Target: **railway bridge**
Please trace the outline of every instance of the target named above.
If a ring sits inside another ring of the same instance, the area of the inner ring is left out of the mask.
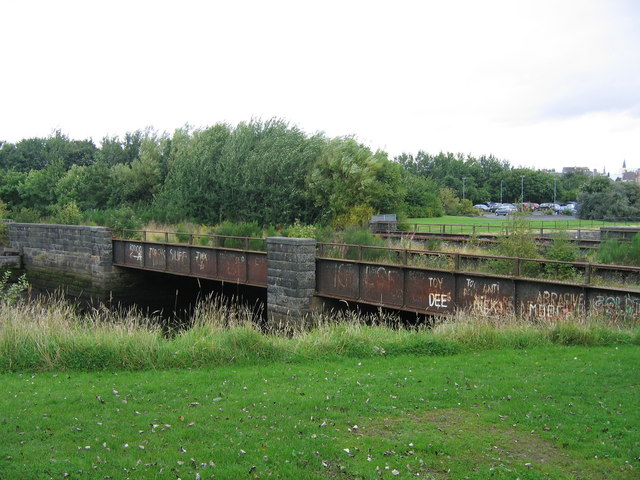
[[[268,318],[297,319],[335,300],[421,314],[441,316],[463,311],[493,316],[517,315],[532,321],[558,321],[571,316],[599,314],[614,318],[637,320],[640,316],[640,268],[527,259],[321,243],[314,240],[273,237],[262,239],[164,232],[110,231],[102,227],[88,227],[28,224],[10,224],[9,230],[12,247],[22,253],[24,265],[29,275],[98,297],[111,295],[127,283],[127,273],[143,270],[176,276],[191,277],[266,289]],[[550,275],[555,272],[565,280],[553,280]]]

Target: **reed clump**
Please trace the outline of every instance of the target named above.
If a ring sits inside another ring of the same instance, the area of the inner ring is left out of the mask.
[[[50,297],[0,304],[0,371],[99,370],[136,370],[186,368],[234,364],[262,364],[272,362],[328,361],[343,358],[363,358],[379,356],[422,355],[438,356],[489,349],[526,349],[549,345],[589,345],[640,344],[640,329],[636,323],[615,323],[605,318],[568,318],[560,322],[535,323],[514,317],[495,318],[461,313],[453,317],[433,319],[427,324],[404,329],[396,317],[387,314],[363,315],[352,312],[333,312],[313,315],[295,324],[263,325],[260,313],[249,307],[214,296],[199,303],[187,328],[168,332],[162,329],[160,319],[145,315],[134,309],[112,309],[101,307],[81,313],[59,295]]]

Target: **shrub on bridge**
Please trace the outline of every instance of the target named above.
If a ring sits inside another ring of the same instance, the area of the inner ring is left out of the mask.
[[[547,259],[565,262],[574,262],[578,261],[580,254],[579,247],[569,242],[566,232],[562,232],[555,236],[555,237],[550,245],[545,248],[544,253]],[[567,264],[546,263],[543,267],[546,276],[552,279],[565,280],[575,280],[579,274],[578,270],[573,265]]]
[[[261,240],[249,240],[249,249],[254,250],[263,250],[265,247],[264,242],[262,239],[264,235],[263,229],[257,222],[241,223],[227,222],[222,223],[214,229],[216,235],[243,237],[252,237]],[[246,247],[244,239],[227,238],[223,240],[223,247],[241,249]]]
[[[313,225],[307,225],[296,220],[293,225],[283,230],[283,234],[288,237],[295,238],[316,238],[317,228]]]
[[[498,255],[509,257],[515,257],[535,259],[540,257],[539,248],[533,237],[533,232],[530,228],[529,223],[524,216],[520,214],[516,214],[508,226],[508,234],[502,236],[499,240],[496,248]],[[520,275],[527,277],[537,277],[540,273],[542,269],[542,265],[538,262],[520,262]],[[513,274],[514,260],[495,260],[492,265],[492,269],[495,273],[504,274]]]
[[[371,230],[358,228],[353,228],[345,231],[342,236],[342,242],[346,244],[353,245],[384,248],[388,246],[385,240],[372,234]],[[369,261],[380,261],[391,260],[390,255],[393,256],[393,252],[386,250],[371,248],[362,249],[362,260]],[[360,259],[360,248],[356,247],[348,247],[345,256],[347,259],[356,260]]]
[[[616,239],[608,239],[601,243],[597,253],[597,259],[598,263],[623,265],[640,266],[640,234],[636,234],[633,238],[631,242],[621,242]]]

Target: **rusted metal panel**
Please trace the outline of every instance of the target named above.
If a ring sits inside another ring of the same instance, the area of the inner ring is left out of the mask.
[[[455,307],[454,302],[455,279],[453,274],[419,269],[407,269],[406,274],[405,289],[406,293],[405,298],[405,305],[406,309],[422,313],[444,314],[453,312]]]
[[[215,278],[217,275],[217,258],[216,251],[211,249],[197,248],[191,248],[190,253],[191,273],[195,276],[201,276],[211,278]]]
[[[359,266],[355,263],[329,260],[318,260],[316,266],[316,287],[318,295],[323,295],[351,300],[358,300],[360,287]]]
[[[361,282],[360,297],[361,301],[377,305],[394,306],[403,306],[403,291],[404,285],[402,268],[396,267],[377,265],[363,265],[360,266],[360,274]]]
[[[258,253],[248,253],[247,256],[248,265],[247,274],[248,276],[246,281],[252,285],[265,286],[267,285],[267,255]]]
[[[522,318],[536,320],[559,320],[574,316],[582,316],[585,312],[585,293],[583,288],[578,286],[516,280],[517,298],[519,309],[519,313]]]
[[[123,240],[113,240],[113,264],[184,275],[263,286],[267,286],[267,264],[266,253],[258,252],[245,252],[193,246],[180,246],[147,242],[134,242]]]
[[[178,274],[190,274],[190,256],[188,247],[171,246],[167,246],[166,265],[167,271]]]
[[[460,275],[457,287],[457,301],[459,309],[484,316],[495,316],[510,315],[515,313],[514,305],[515,291],[515,286],[513,280],[501,278],[491,278],[480,276]]]
[[[163,270],[163,271],[167,269],[167,247],[164,245],[144,244],[144,267],[155,270]]]
[[[142,243],[136,242],[125,242],[125,249],[124,264],[139,267],[141,268],[144,267],[144,247]]]
[[[125,242],[119,241],[113,241],[113,262],[116,264],[125,264]]]
[[[607,320],[628,320],[640,318],[640,292],[627,292],[615,291],[608,289],[591,288],[588,293],[589,301],[589,311],[593,314],[606,316]]]
[[[217,277],[222,280],[236,282],[246,282],[247,257],[245,252],[221,250],[219,251],[217,260],[218,264],[218,272]]]

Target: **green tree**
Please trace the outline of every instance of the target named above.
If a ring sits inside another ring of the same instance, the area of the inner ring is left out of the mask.
[[[456,196],[462,198],[464,189],[464,198],[469,199],[472,203],[485,202],[491,200],[499,199],[500,187],[500,180],[504,179],[504,174],[510,170],[506,161],[501,161],[492,156],[482,156],[478,158],[471,156],[441,152],[435,156],[420,150],[416,156],[404,153],[394,159],[406,170],[420,176],[432,179],[438,186],[447,187],[453,190]]]
[[[110,203],[111,198],[114,194],[114,183],[112,174],[112,170],[108,167],[104,161],[100,160],[89,166],[82,166],[74,165],[66,172],[58,182],[56,186],[57,201],[61,206],[72,202],[78,206],[81,210],[98,209],[107,207]]]
[[[586,183],[578,198],[578,202],[580,205],[579,216],[583,219],[602,219],[609,220],[629,218],[640,218],[640,185],[630,182],[618,182],[612,183],[605,177],[597,177]]]
[[[4,169],[12,169],[21,172],[27,172],[31,170],[38,170],[46,167],[48,165],[45,144],[46,140],[43,138],[30,138],[21,140],[16,144],[4,144],[2,147],[2,156],[1,154],[2,163],[0,166]]]
[[[28,174],[25,172],[21,172],[14,170],[0,170],[0,199],[6,203],[9,209],[13,210],[21,208],[26,205],[21,194],[21,186],[24,182]]]
[[[256,221],[262,224],[292,223],[296,218],[309,223],[315,215],[314,205],[309,199],[306,182],[308,172],[320,154],[324,141],[321,136],[308,137],[300,130],[279,119],[272,119],[267,121],[254,121],[240,124],[234,129],[225,144],[219,164],[218,176],[220,188],[225,195],[221,198],[220,207],[223,218],[246,222]]]
[[[403,182],[406,194],[405,194],[403,210],[406,215],[411,218],[438,217],[444,214],[443,207],[438,197],[439,189],[433,180],[427,177],[417,175],[405,170],[403,174]]]
[[[112,167],[113,187],[112,203],[116,206],[126,204],[141,204],[150,205],[156,193],[160,191],[164,178],[164,174],[166,170],[164,154],[164,143],[167,137],[157,137],[153,131],[148,131],[141,144],[139,157],[129,163],[121,163]]]
[[[56,186],[58,182],[63,176],[65,172],[61,159],[43,169],[29,171],[24,180],[19,186],[18,189],[22,204],[30,209],[33,209],[44,215],[49,211],[50,207],[54,205],[57,199],[56,192]]]
[[[556,200],[561,203],[572,201],[576,201],[584,185],[592,179],[592,175],[581,172],[569,172],[561,175],[556,182]]]
[[[399,164],[390,162],[385,152],[379,151],[373,153],[365,146],[348,137],[331,139],[326,143],[317,161],[312,167],[308,180],[309,191],[315,205],[323,213],[322,220],[329,221],[347,213],[352,208],[358,206],[370,206],[375,213],[392,213],[401,210],[405,194],[402,184],[401,168]]]
[[[188,218],[207,223],[216,223],[222,220],[220,213],[222,199],[224,194],[219,181],[219,169],[218,165],[225,145],[230,135],[230,128],[223,124],[218,124],[212,127],[202,130],[196,130],[192,136],[186,128],[177,130],[172,137],[168,157],[168,173],[162,189],[156,200],[156,204],[164,211],[168,219],[175,221]]]
[[[104,137],[101,143],[101,147],[97,156],[101,160],[111,167],[120,164],[130,164],[139,157],[144,136],[144,133],[140,130],[133,132],[129,132],[125,134],[125,138],[121,141],[118,137]]]
[[[91,140],[71,140],[59,131],[56,131],[54,135],[46,139],[45,146],[46,165],[54,163],[61,163],[64,169],[69,169],[72,165],[85,166],[90,165],[95,162],[98,149]]]
[[[613,185],[612,181],[607,177],[602,177],[593,177],[589,180],[584,183],[580,193],[585,193],[589,194],[598,193],[608,192],[612,189]]]

